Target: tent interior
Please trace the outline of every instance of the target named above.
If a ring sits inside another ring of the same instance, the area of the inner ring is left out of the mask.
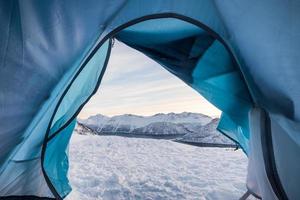
[[[236,142],[249,157],[247,187],[250,192],[266,199],[299,199],[300,167],[300,143],[299,132],[300,128],[299,83],[299,25],[300,3],[295,1],[280,1],[271,4],[267,1],[256,1],[255,7],[251,1],[233,1],[207,0],[176,1],[161,0],[152,1],[126,0],[108,1],[48,1],[15,1],[0,1],[0,62],[1,66],[0,71],[0,196],[4,198],[27,199],[38,198],[62,199],[68,195],[71,190],[67,177],[68,169],[68,144],[76,122],[76,116],[97,90],[106,69],[114,39],[118,40],[148,56],[195,90],[223,112],[217,129]]]

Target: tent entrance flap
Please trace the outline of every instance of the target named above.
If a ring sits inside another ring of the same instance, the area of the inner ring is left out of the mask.
[[[99,85],[108,62],[111,49],[111,40],[107,40],[95,53],[93,56],[85,66],[78,74],[78,76],[74,76],[67,89],[60,98],[59,102],[57,105],[55,115],[52,116],[51,126],[49,126],[47,137],[45,138],[44,153],[42,155],[43,169],[47,182],[53,189],[56,194],[56,197],[65,197],[71,190],[67,176],[69,166],[68,161],[68,144],[72,133],[76,123],[76,116],[82,107],[96,91]]]
[[[248,120],[248,113],[253,104],[248,90],[239,67],[232,54],[226,47],[224,42],[217,38],[212,30],[202,28],[197,24],[193,24],[182,19],[168,18],[161,19],[151,19],[128,27],[118,33],[116,38],[131,47],[143,53],[160,64],[160,65],[192,87],[223,112],[218,129],[236,142],[240,144],[244,151],[248,152],[249,129]]]

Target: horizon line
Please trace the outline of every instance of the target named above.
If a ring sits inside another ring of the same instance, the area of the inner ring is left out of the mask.
[[[99,115],[100,115],[111,118],[113,117],[127,115],[131,115],[141,117],[150,117],[161,114],[163,115],[172,114],[181,114],[185,113],[198,114],[203,115],[210,118],[214,119],[215,118],[220,118],[220,116],[218,115],[207,115],[203,113],[197,112],[192,112],[185,111],[181,112],[159,112],[154,114],[146,115],[137,114],[131,113],[126,113],[113,115],[109,115],[100,113],[88,116],[88,117],[84,119],[82,118],[77,117],[77,119],[84,120],[89,118],[92,117]]]

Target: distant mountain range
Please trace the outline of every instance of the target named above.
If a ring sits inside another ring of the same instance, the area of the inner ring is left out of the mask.
[[[142,116],[127,114],[110,117],[99,114],[94,116],[92,116],[85,120],[78,120],[78,125],[75,130],[80,134],[114,135],[147,137],[174,138],[176,141],[194,144],[202,144],[227,145],[232,146],[236,145],[229,139],[216,130],[219,121],[218,117],[214,119],[205,115],[197,113],[184,112],[182,113],[171,113],[165,114],[161,113],[150,116]]]

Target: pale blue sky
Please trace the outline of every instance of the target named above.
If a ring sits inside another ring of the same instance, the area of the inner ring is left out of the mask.
[[[131,48],[120,42],[116,41],[113,47],[109,63],[101,84],[97,92],[85,106],[79,115],[80,118],[85,118],[99,113],[110,116],[128,113],[142,115],[150,115],[158,113],[181,112],[185,111],[203,113],[212,116],[218,116],[221,112],[209,103],[195,91],[155,62],[150,59],[139,52]]]

